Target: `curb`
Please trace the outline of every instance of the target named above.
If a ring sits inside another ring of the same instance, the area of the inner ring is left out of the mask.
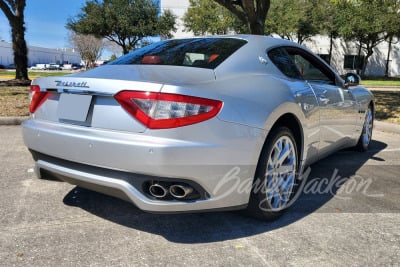
[[[378,91],[376,92],[383,91],[396,92],[400,92],[400,87],[394,86],[363,86],[367,89],[373,92],[374,91]]]
[[[381,85],[383,86],[375,85],[366,85],[362,87],[364,87],[372,90],[375,89],[380,89],[378,88],[385,89],[400,89],[400,86],[388,85]]]
[[[374,121],[374,123],[375,129],[386,132],[397,133],[395,134],[400,134],[400,125],[396,124],[383,122],[379,121]],[[0,117],[0,126],[3,125],[19,125],[26,120],[29,119],[29,116],[23,116],[19,117]]]
[[[29,116],[22,116],[20,117],[0,117],[0,125],[19,125],[26,120],[29,119]]]

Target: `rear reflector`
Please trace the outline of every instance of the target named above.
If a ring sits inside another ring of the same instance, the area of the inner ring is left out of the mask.
[[[37,85],[31,85],[30,88],[30,104],[29,109],[30,113],[34,113],[47,99],[49,97],[50,93],[46,92],[42,92],[40,91],[40,87]]]
[[[151,129],[159,129],[174,128],[198,123],[209,119],[217,115],[223,106],[221,101],[202,98],[175,94],[150,92],[130,91],[121,91],[114,96],[115,98],[127,112],[147,127]]]

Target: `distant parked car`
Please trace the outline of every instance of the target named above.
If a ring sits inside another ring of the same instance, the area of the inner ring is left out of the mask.
[[[45,70],[46,68],[46,64],[36,64],[32,66],[29,68],[32,70]]]
[[[50,64],[46,64],[46,70],[62,70],[61,66],[59,64],[51,63]]]
[[[78,70],[83,68],[83,66],[79,64],[72,64],[72,69],[74,70]]]
[[[63,64],[61,67],[62,70],[72,70],[73,68],[72,64]]]

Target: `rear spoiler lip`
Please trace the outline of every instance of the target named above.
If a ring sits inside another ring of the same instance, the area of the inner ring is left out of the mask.
[[[79,77],[69,76],[55,76],[51,77],[41,77],[32,81],[31,86],[36,85],[40,87],[40,91],[44,92],[77,94],[88,95],[109,96],[113,96],[121,90],[133,90],[153,92],[160,92],[164,84],[160,83],[137,81],[96,78]]]
[[[74,94],[87,95],[107,96],[114,96],[115,94],[116,93],[104,92],[91,90],[75,89],[56,88],[41,88],[41,91],[45,92],[62,93]]]

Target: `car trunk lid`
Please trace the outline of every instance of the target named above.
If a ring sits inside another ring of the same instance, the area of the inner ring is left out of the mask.
[[[164,84],[180,86],[195,83],[209,81],[214,79],[214,72],[211,70],[179,67],[153,66],[156,68],[151,68],[151,66],[105,66],[89,71],[72,75],[57,77],[47,77],[34,80],[32,84],[39,86],[41,91],[46,91],[51,94],[41,107],[32,115],[36,119],[79,126],[134,132],[143,132],[147,129],[144,125],[127,113],[114,98],[115,94],[123,90],[128,90],[150,92],[160,92]]]

